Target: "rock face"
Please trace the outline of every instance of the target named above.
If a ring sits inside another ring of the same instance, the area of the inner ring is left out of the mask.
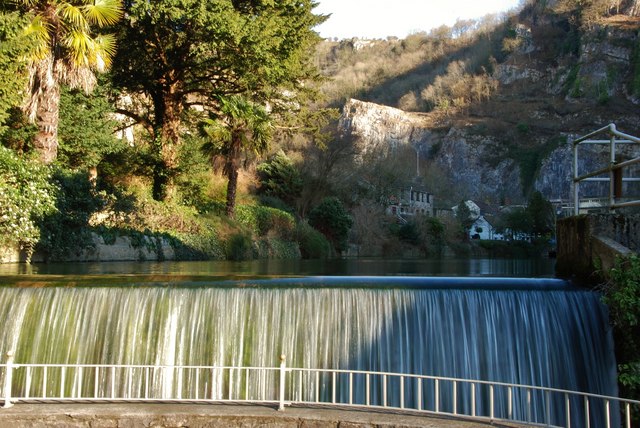
[[[557,134],[558,144],[550,150],[532,149],[528,153],[538,159],[526,165],[530,174],[528,187],[523,181],[523,160],[515,158],[505,147],[505,140],[488,132],[478,132],[471,126],[458,127],[452,126],[446,131],[432,129],[424,116],[377,104],[351,99],[346,103],[339,127],[343,133],[353,137],[356,150],[361,160],[364,154],[373,152],[383,156],[393,156],[395,149],[401,146],[411,146],[424,161],[436,166],[446,177],[446,181],[462,192],[464,197],[493,204],[524,202],[528,190],[539,190],[548,200],[568,200],[572,199],[573,157],[572,142],[578,135]],[[580,151],[578,172],[583,173],[604,167],[607,162],[608,146],[588,146]],[[602,197],[607,193],[608,186],[591,183],[580,187],[591,197]],[[540,137],[539,144],[542,148],[549,137]],[[436,194],[443,189],[429,189],[440,199],[443,195]]]
[[[421,157],[437,165],[447,176],[447,180],[456,186],[464,189],[468,198],[496,202],[502,199],[518,200],[522,198],[522,188],[519,168],[513,160],[507,159],[496,160],[496,153],[502,151],[499,142],[489,137],[472,135],[463,129],[451,128],[447,134],[432,131],[423,117],[394,108],[352,99],[345,105],[340,122],[341,131],[354,137],[354,144],[361,156],[372,151],[385,155],[393,155],[393,149],[403,145],[409,145],[419,152]]]
[[[339,128],[343,133],[354,136],[357,150],[361,158],[371,152],[377,152],[386,155],[396,148],[403,145],[428,145],[430,134],[423,119],[418,116],[412,115],[395,108],[352,99],[345,104],[339,123]]]

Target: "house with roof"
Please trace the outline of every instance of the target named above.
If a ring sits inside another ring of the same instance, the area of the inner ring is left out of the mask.
[[[480,206],[471,200],[468,200],[464,202],[469,212],[470,218],[473,222],[467,231],[468,236],[470,239],[491,240],[504,240],[503,234],[497,232],[495,228],[482,212]],[[457,214],[459,204],[451,208],[455,216]]]
[[[400,218],[402,221],[406,221],[410,218],[417,216],[434,216],[434,196],[426,190],[418,187],[410,186],[408,187],[399,189],[396,193],[390,196],[386,212],[390,215]]]

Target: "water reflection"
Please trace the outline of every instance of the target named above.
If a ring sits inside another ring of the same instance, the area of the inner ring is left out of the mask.
[[[387,275],[452,276],[497,276],[520,277],[553,277],[555,273],[555,261],[547,258],[529,259],[449,258],[426,259],[361,259],[309,260],[257,260],[241,262],[219,261],[177,262],[118,262],[82,263],[20,264],[0,264],[0,275],[40,274],[57,275],[124,274],[173,274],[196,275],[320,275],[368,276]]]

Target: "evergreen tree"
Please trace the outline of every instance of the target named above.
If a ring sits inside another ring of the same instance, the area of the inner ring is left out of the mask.
[[[154,197],[159,200],[165,198],[177,165],[181,133],[189,125],[185,120],[190,107],[196,105],[207,111],[220,112],[219,99],[236,94],[245,94],[260,104],[269,101],[273,114],[296,107],[296,96],[305,91],[305,81],[317,74],[311,65],[312,49],[319,38],[312,28],[324,19],[311,13],[315,4],[310,0],[251,1],[247,0],[160,0],[152,2],[132,0],[127,7],[128,20],[122,24],[120,38],[127,48],[119,51],[114,70],[114,82],[130,94],[149,101],[147,105],[120,110],[147,130],[156,149],[156,163],[154,178]]]
[[[300,196],[303,188],[303,182],[301,174],[291,160],[284,152],[280,151],[271,159],[259,165],[257,168],[258,175],[260,182],[259,192],[267,196],[275,197],[292,206],[297,198]]]
[[[527,210],[531,223],[531,233],[536,236],[541,236],[552,232],[555,227],[555,216],[552,204],[547,200],[544,197],[539,191],[535,191],[531,196],[528,202]]]
[[[342,203],[336,197],[330,197],[322,200],[319,205],[312,209],[309,215],[309,224],[317,230],[324,234],[337,251],[343,251],[347,249],[348,245],[348,233],[353,223],[353,221],[345,209]]]

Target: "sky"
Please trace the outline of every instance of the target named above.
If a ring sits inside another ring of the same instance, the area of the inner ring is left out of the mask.
[[[490,13],[504,12],[516,7],[520,4],[520,0],[316,0],[319,4],[313,11],[317,14],[331,14],[330,18],[315,29],[324,38],[349,38],[353,37],[368,38],[385,38],[389,36],[404,38],[410,34],[428,30],[444,25],[452,26],[458,19],[466,19],[479,18]]]

